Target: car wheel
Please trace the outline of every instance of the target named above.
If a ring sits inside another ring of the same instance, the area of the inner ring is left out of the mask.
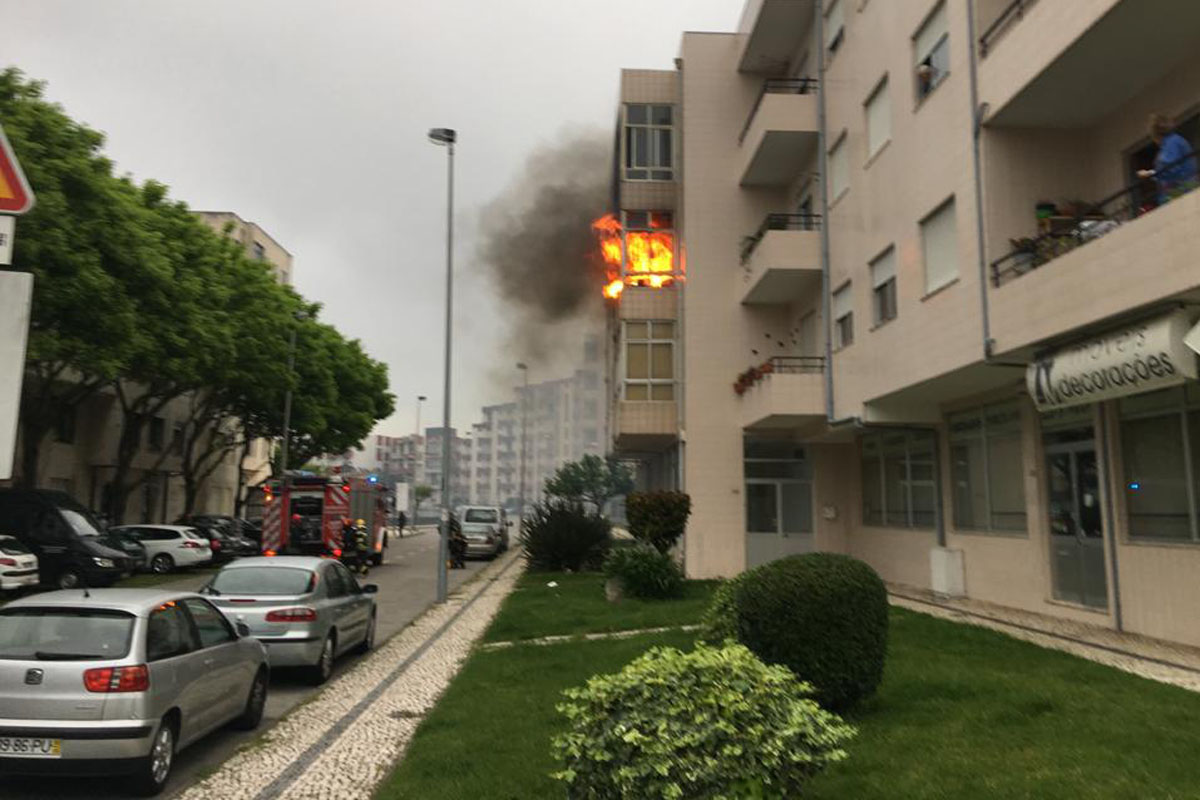
[[[376,614],[372,613],[369,620],[365,636],[363,640],[356,649],[357,654],[367,654],[374,646],[376,631]]]
[[[310,669],[310,682],[314,685],[324,684],[332,675],[335,652],[335,635],[331,633],[326,637],[317,661]]]
[[[73,589],[79,587],[81,582],[78,573],[69,569],[60,573],[57,579],[57,586],[61,589]]]
[[[170,555],[160,553],[154,556],[151,562],[151,570],[157,574],[166,574],[172,571],[174,567],[174,562]]]
[[[136,770],[131,777],[132,788],[139,796],[153,796],[159,794],[166,785],[175,756],[176,740],[174,727],[169,719],[164,718],[153,740],[148,756],[140,761]]]
[[[241,715],[234,720],[232,724],[236,730],[254,730],[259,724],[263,716],[268,692],[268,677],[265,669],[260,668],[250,688],[245,707]]]

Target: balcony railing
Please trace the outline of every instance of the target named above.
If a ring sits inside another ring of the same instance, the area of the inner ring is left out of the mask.
[[[783,374],[819,374],[823,372],[825,367],[825,359],[821,356],[775,356],[758,366],[752,366],[746,371],[738,375],[734,387],[735,392],[740,395],[767,376],[774,373]]]
[[[817,89],[818,84],[815,78],[787,78],[785,79],[768,79],[764,82],[761,90],[749,114],[738,138],[739,145],[743,142],[765,95],[770,94],[795,94],[804,95],[814,93]]]
[[[741,264],[745,265],[754,251],[765,236],[768,231],[819,231],[821,224],[821,215],[812,213],[774,213],[768,214],[756,232],[752,235],[744,237],[741,249]]]
[[[986,57],[990,49],[995,43],[1014,23],[1022,18],[1026,9],[1037,1],[1035,0],[1013,0],[985,30],[979,39],[979,51],[981,57]]]
[[[1162,204],[1197,189],[1196,165],[1200,155],[1193,154],[1169,163],[1158,169],[1158,176],[1176,174],[1181,179],[1170,181],[1143,179],[1129,185],[1095,204],[1077,204],[1068,214],[1052,216],[1043,221],[1048,230],[1033,238],[1011,241],[1015,249],[991,264],[993,285],[997,287],[1085,244],[1101,237]],[[1159,198],[1160,190],[1165,197]]]

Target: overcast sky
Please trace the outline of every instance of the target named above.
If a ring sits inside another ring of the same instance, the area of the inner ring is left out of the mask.
[[[480,405],[508,400],[485,376],[522,355],[500,351],[506,316],[481,266],[473,262],[473,232],[481,209],[521,173],[527,155],[573,129],[613,129],[620,67],[671,68],[683,30],[734,30],[741,0],[252,0],[0,0],[0,65],[13,65],[48,84],[48,94],[74,117],[107,134],[107,151],[122,172],[162,181],[195,209],[229,210],[258,223],[294,255],[294,284],[307,297],[325,304],[324,317],[388,365],[398,411],[376,431],[400,436],[413,430],[416,394],[427,395],[422,424],[441,422],[444,273],[445,153],[425,140],[428,127],[458,128],[454,421],[461,429],[477,421]],[[533,372],[532,381],[558,376]]]

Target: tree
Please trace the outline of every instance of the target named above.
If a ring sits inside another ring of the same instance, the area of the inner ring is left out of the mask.
[[[414,503],[414,514],[420,507],[422,503],[433,495],[433,488],[424,484],[419,484],[414,487],[413,493]]]
[[[545,484],[545,491],[547,495],[570,500],[582,500],[591,503],[600,511],[609,498],[630,493],[634,488],[633,474],[628,466],[611,455],[604,459],[589,453],[580,460],[563,464]]]

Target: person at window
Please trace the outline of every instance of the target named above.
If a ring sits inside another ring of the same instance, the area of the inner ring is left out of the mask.
[[[916,73],[919,83],[919,96],[923,98],[932,90],[937,71],[932,62],[932,55],[925,57],[918,65],[916,69]]]
[[[1162,114],[1153,114],[1150,119],[1150,136],[1158,148],[1153,169],[1139,170],[1137,174],[1142,178],[1154,178],[1158,188],[1158,203],[1161,205],[1196,188],[1198,181],[1197,160],[1193,149],[1185,138],[1173,130],[1168,119]]]

